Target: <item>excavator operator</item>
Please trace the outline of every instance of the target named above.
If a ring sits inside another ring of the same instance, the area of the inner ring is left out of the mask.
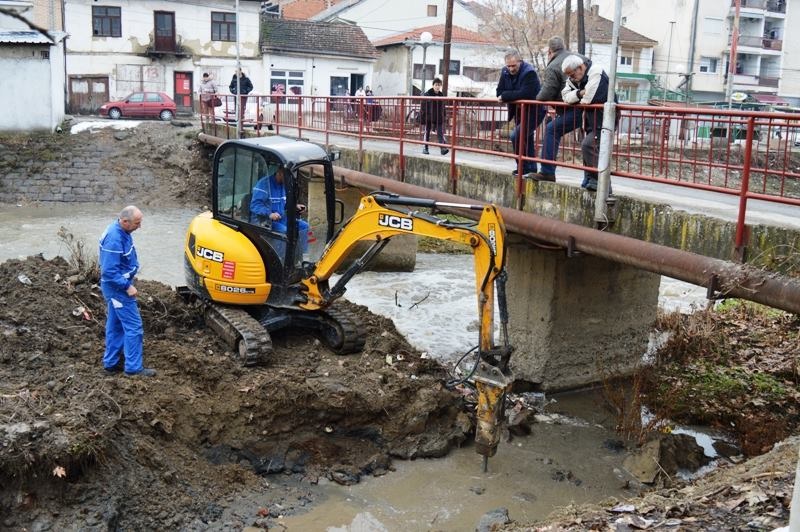
[[[250,222],[256,224],[270,226],[274,231],[286,233],[287,227],[285,220],[286,194],[284,179],[285,168],[280,167],[271,175],[265,175],[257,181],[253,189],[249,206],[250,212]],[[298,218],[299,243],[304,254],[308,249],[308,233],[309,225],[307,221]],[[305,211],[305,205],[298,203],[297,208],[299,214]]]

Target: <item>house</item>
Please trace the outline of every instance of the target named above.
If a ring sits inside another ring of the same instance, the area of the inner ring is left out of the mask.
[[[621,102],[644,103],[649,100],[653,83],[656,79],[653,73],[653,54],[658,42],[628,28],[620,27],[617,55],[616,82],[616,92]],[[610,65],[613,24],[612,20],[600,16],[595,5],[585,16],[585,55],[608,70]],[[577,50],[577,43],[572,43],[571,50]]]
[[[317,22],[264,17],[262,21],[261,38],[261,51],[264,57],[264,67],[269,77],[270,87],[283,85],[286,93],[317,95],[353,95],[358,88],[372,84],[373,66],[380,55],[360,27],[350,24]]]
[[[370,40],[375,41],[419,27],[440,25],[445,23],[447,0],[405,0],[401,1],[371,0],[342,0],[311,17],[311,21],[341,22],[359,25]],[[475,9],[471,2],[460,0],[453,0],[453,25],[477,32],[482,22],[475,13]]]
[[[795,40],[800,44],[800,34],[789,30],[800,20],[800,0],[741,0],[735,62],[730,60],[736,16],[736,2],[732,0],[703,1],[697,0],[665,0],[643,4],[634,0],[623,0],[621,14],[624,27],[659,37],[659,42],[655,48],[656,71],[668,89],[674,89],[688,76],[688,88],[692,99],[702,101],[724,101],[727,94],[736,93],[761,103],[782,104],[800,101],[800,56],[793,54]],[[614,2],[610,0],[594,0],[602,14],[613,16]],[[729,71],[733,71],[729,91]]]
[[[376,94],[395,95],[420,94],[429,88],[433,79],[443,74],[443,48],[445,25],[436,25],[417,28],[372,42],[383,53],[375,66],[374,87]],[[497,46],[480,34],[454,25],[451,35],[451,50],[448,81],[448,96],[486,97],[494,95],[500,70],[504,64],[505,48]],[[420,37],[425,31],[433,36],[429,44],[421,42]]]
[[[0,0],[0,6],[4,11],[0,13],[0,73],[0,91],[7,99],[0,117],[0,131],[55,130],[65,118],[64,95],[65,86],[64,67],[64,39],[66,35],[55,17],[49,17],[37,9],[39,2]]]
[[[95,112],[103,102],[124,97],[130,92],[143,90],[162,91],[171,95],[177,104],[178,112],[190,113],[197,108],[195,95],[202,73],[207,72],[213,76],[225,93],[236,69],[237,59],[254,84],[254,93],[268,93],[268,79],[264,74],[259,42],[260,1],[240,0],[238,14],[235,0],[210,0],[206,2],[191,0],[64,0],[65,26],[69,34],[66,47],[66,66],[68,81],[68,106],[71,113]]]

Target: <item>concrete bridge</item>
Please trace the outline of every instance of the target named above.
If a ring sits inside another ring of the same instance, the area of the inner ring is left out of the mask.
[[[529,235],[511,235],[508,258],[511,340],[516,349],[513,359],[515,378],[538,389],[551,391],[578,387],[599,381],[605,376],[630,373],[640,364],[656,316],[660,278],[657,268],[646,269],[571,249],[569,244],[554,245]],[[619,177],[612,178],[615,194],[606,231],[716,259],[746,258],[756,266],[773,266],[800,250],[800,206],[770,205],[765,210],[751,203],[748,213],[748,246],[745,258],[735,245],[736,204],[725,206],[724,196],[702,191],[693,191],[684,208],[646,199],[649,195],[662,198],[688,197],[679,187],[650,184],[643,193]],[[559,183],[542,183],[525,180],[521,196],[510,173],[513,167],[507,160],[483,154],[461,152],[453,157],[413,155],[400,156],[396,142],[384,140],[357,140],[303,131],[303,138],[321,143],[335,143],[342,153],[339,166],[425,189],[432,194],[446,192],[476,201],[492,203],[572,224],[575,231],[594,227],[594,195],[576,186],[580,178],[577,170],[559,169]],[[397,239],[384,251],[385,257],[401,267],[413,267],[416,241]],[[340,196],[354,209],[363,191],[357,188]],[[778,292],[788,288],[789,299],[800,293],[800,285],[790,280],[778,287]],[[696,284],[709,285],[709,294],[715,293],[713,274],[696,276]],[[220,137],[205,137],[210,142],[220,142]],[[283,135],[292,136],[284,127]]]

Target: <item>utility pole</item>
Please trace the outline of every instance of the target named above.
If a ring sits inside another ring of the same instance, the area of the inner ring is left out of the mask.
[[[564,32],[564,41],[567,48],[571,47],[570,46],[570,33],[571,11],[571,0],[566,0],[565,9]]]
[[[671,53],[671,49],[672,39],[675,21],[670,21],[670,32],[668,44],[668,49],[666,67],[666,71],[664,81],[663,100],[666,101],[667,97],[668,84],[670,71]]]
[[[585,13],[583,0],[578,0],[577,5],[577,45],[579,53],[585,55]]]
[[[236,114],[236,137],[237,139],[241,138],[241,124],[242,114],[240,110],[241,103],[241,91],[239,71],[241,67],[240,58],[240,29],[241,23],[239,5],[239,0],[236,0],[235,4],[236,22],[236,72],[235,70],[237,92],[235,104],[234,106]]]
[[[686,86],[686,101],[688,104],[688,100],[691,93],[694,69],[694,61],[696,48],[698,20],[699,0],[694,0],[691,22],[691,32],[689,52],[689,60],[687,73],[688,75]]]
[[[454,0],[447,0],[446,16],[443,49],[443,89],[443,93],[446,97],[448,94],[448,87],[450,64],[451,48],[452,28],[453,8]]]
[[[733,81],[736,71],[737,51],[739,35],[740,15],[741,0],[735,0],[735,13],[731,38],[731,48],[729,61],[728,76],[726,91],[726,99],[728,103],[728,108],[732,108]]]
[[[603,118],[598,158],[598,181],[595,202],[595,224],[600,228],[604,228],[609,225],[608,212],[608,199],[610,186],[611,160],[611,154],[616,125],[616,116],[615,89],[617,66],[617,52],[619,44],[619,39],[622,4],[622,0],[615,0],[615,6],[613,24],[611,48],[610,67],[608,73],[608,87],[607,98],[603,108]]]

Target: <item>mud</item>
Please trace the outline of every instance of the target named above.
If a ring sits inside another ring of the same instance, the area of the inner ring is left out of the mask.
[[[141,281],[139,300],[145,327],[145,364],[158,370],[156,378],[107,376],[102,368],[105,305],[94,279],[82,280],[64,259],[32,257],[0,264],[0,508],[2,528],[35,530],[108,529],[217,529],[253,525],[265,527],[278,515],[291,515],[313,500],[313,486],[321,476],[342,484],[356,483],[364,475],[382,475],[392,468],[391,458],[439,457],[467,438],[471,425],[460,398],[442,387],[443,369],[414,350],[387,320],[349,303],[369,335],[363,354],[338,358],[312,337],[288,334],[274,337],[275,354],[266,367],[241,369],[219,341],[204,328],[196,310],[182,302],[172,289],[157,282]]]

